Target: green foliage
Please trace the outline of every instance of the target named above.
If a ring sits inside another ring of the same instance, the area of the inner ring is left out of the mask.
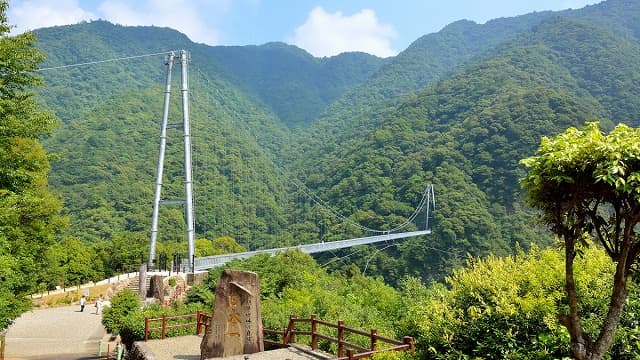
[[[640,242],[637,238],[637,226],[640,220],[637,214],[640,204],[640,131],[621,124],[617,125],[609,134],[603,134],[597,123],[588,123],[583,130],[572,128],[553,138],[543,138],[536,155],[522,160],[523,164],[530,169],[522,184],[527,191],[529,204],[540,210],[542,219],[564,243],[566,258],[566,285],[569,307],[565,325],[570,330],[573,354],[577,359],[600,358],[610,347],[628,293],[627,281],[639,259]],[[582,310],[577,307],[582,294],[576,291],[573,273],[575,256],[581,251],[578,244],[592,242],[602,246],[616,266],[609,309],[602,317],[601,333],[593,340],[583,336],[583,327],[581,323]]]
[[[207,49],[208,58],[217,61],[230,76],[232,82],[258,98],[272,109],[282,122],[293,127],[305,126],[321,114],[324,108],[350,88],[366,79],[382,65],[382,59],[363,53],[347,53],[328,58],[317,59],[301,49],[291,45],[273,42],[258,46],[237,46],[215,47]]]
[[[108,277],[113,275],[138,271],[140,263],[145,263],[149,252],[149,244],[148,235],[141,232],[136,233],[128,232],[113,233],[113,235],[109,240],[95,242],[86,246],[90,247],[95,254],[96,262],[101,262],[104,266],[104,276]]]
[[[51,282],[48,284],[48,288],[52,288],[56,285],[64,286],[68,286],[84,284],[90,281],[97,281],[104,278],[104,272],[102,262],[95,255],[91,248],[76,238],[67,237],[47,248],[48,265],[50,266],[47,272],[47,276]]]
[[[339,320],[343,320],[347,326],[365,330],[371,327],[377,328],[380,335],[394,338],[398,335],[394,325],[400,311],[400,295],[380,279],[369,278],[358,275],[346,277],[337,273],[329,274],[316,263],[309,255],[296,251],[288,251],[272,257],[268,256],[259,256],[230,263],[225,268],[253,271],[258,274],[260,281],[263,322],[265,327],[271,329],[281,329],[287,326],[290,313],[300,317],[309,317],[315,313],[319,319],[335,323]],[[207,279],[208,295],[204,295],[205,288],[197,288],[189,292],[190,301],[212,302],[215,286],[224,268],[211,269]],[[349,339],[364,346],[370,346],[362,337],[355,336]],[[321,346],[328,350],[331,345],[327,342]],[[300,341],[310,340],[301,337]]]
[[[219,237],[213,240],[210,240],[202,238],[195,241],[195,254],[197,257],[217,255],[234,253],[245,252],[248,250],[245,247],[237,243],[234,238],[228,237]]]
[[[483,358],[488,359],[537,359],[564,358],[569,356],[569,334],[565,327],[559,323],[558,315],[564,312],[567,305],[564,294],[563,253],[559,250],[534,250],[504,258],[491,257],[469,260],[466,268],[457,270],[447,279],[448,287],[438,284],[433,284],[427,288],[410,279],[403,283],[403,301],[409,310],[402,328],[417,338],[422,357],[429,359]],[[579,285],[578,292],[584,295],[585,302],[581,305],[584,313],[589,335],[597,336],[602,315],[608,307],[608,293],[615,269],[601,249],[585,249],[576,265],[576,277]],[[638,345],[636,315],[632,312],[626,315],[618,332],[610,358],[636,358]],[[633,309],[640,304],[640,289],[633,285],[628,305]]]
[[[41,110],[37,104],[32,90],[43,83],[35,71],[43,56],[35,47],[35,36],[29,32],[15,36],[9,36],[10,27],[7,22],[6,12],[8,1],[0,1],[0,290],[0,329],[4,329],[10,320],[15,318],[30,307],[24,296],[35,289],[45,278],[46,250],[64,225],[64,220],[59,218],[60,202],[48,191],[47,176],[49,169],[49,156],[39,142],[39,138],[48,135],[56,124],[56,119],[50,111]]]
[[[109,332],[114,333],[119,333],[127,323],[128,318],[133,317],[141,313],[141,304],[138,295],[133,291],[129,289],[125,289],[115,295],[111,300],[111,305],[103,308],[102,323]],[[143,330],[144,328],[144,320],[143,322]]]
[[[133,312],[126,316],[119,325],[119,333],[124,345],[130,349],[134,341],[141,341],[145,339],[145,318],[154,319],[158,319],[164,316],[168,317],[180,315],[195,314],[198,310],[202,310],[201,304],[194,303],[186,305],[179,303],[175,303],[169,308],[162,307],[155,305],[151,305],[135,312]],[[173,329],[168,329],[166,333],[166,337],[174,337],[195,334],[195,324],[193,327],[189,326],[178,327]],[[168,321],[166,325],[170,326],[196,322],[196,318],[184,318],[182,319],[176,319]],[[149,339],[161,339],[161,331],[154,331],[149,334]],[[160,327],[160,323],[157,321],[151,322],[150,327]]]

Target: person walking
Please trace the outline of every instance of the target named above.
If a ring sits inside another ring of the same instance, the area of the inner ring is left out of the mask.
[[[96,302],[96,314],[99,314],[101,312],[103,304],[103,295],[100,295]]]
[[[80,312],[83,312],[84,308],[86,304],[86,299],[85,295],[83,295],[80,300],[80,306],[81,308]]]

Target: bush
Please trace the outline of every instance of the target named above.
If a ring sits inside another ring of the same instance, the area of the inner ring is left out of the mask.
[[[130,289],[124,289],[124,290],[115,295],[111,300],[111,305],[104,308],[103,313],[102,323],[109,332],[114,333],[120,333],[120,331],[127,318],[140,312],[141,310],[141,304],[138,295]]]
[[[403,300],[409,312],[403,318],[402,327],[416,338],[421,359],[450,359],[473,358],[494,359],[560,359],[569,357],[569,335],[567,329],[559,323],[559,316],[568,313],[564,292],[564,256],[562,251],[553,249],[539,250],[534,248],[528,253],[504,258],[492,257],[470,260],[466,268],[457,270],[447,280],[449,287],[437,283],[427,288],[414,281],[405,281]],[[613,265],[601,249],[584,249],[580,258],[576,260],[576,275],[579,285],[578,290],[582,296],[583,328],[588,331],[586,335],[592,337],[596,336],[602,320],[601,314],[607,309]],[[638,312],[640,308],[640,295],[637,287],[629,282],[629,298],[617,332],[612,351],[604,358],[627,359],[637,359],[640,351]]]
[[[145,336],[145,318],[153,319],[162,317],[163,315],[169,317],[177,315],[195,314],[199,310],[203,308],[202,304],[196,303],[186,305],[178,303],[174,303],[172,307],[167,308],[156,305],[151,305],[128,316],[121,321],[119,325],[119,333],[123,343],[129,350],[133,342],[144,340]],[[195,334],[195,326],[181,327],[168,330],[165,336],[171,337]],[[173,325],[187,323],[196,322],[196,318],[181,319],[171,320],[168,325]],[[161,339],[161,332],[155,331],[149,334],[149,339]],[[158,322],[154,322],[150,327],[160,327]]]

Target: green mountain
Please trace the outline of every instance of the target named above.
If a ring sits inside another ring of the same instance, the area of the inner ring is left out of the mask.
[[[232,236],[249,248],[270,247],[366,234],[358,229],[348,229],[303,193],[310,191],[351,220],[370,228],[393,228],[412,212],[428,182],[435,182],[438,204],[433,221],[434,235],[391,244],[383,251],[367,248],[347,261],[394,280],[411,273],[427,278],[439,276],[470,254],[506,254],[533,242],[550,243],[548,233],[536,225],[533,214],[522,205],[518,180],[524,173],[517,160],[533,152],[541,138],[598,118],[606,127],[622,121],[638,127],[640,100],[638,25],[639,3],[628,0],[611,0],[579,10],[537,13],[478,24],[466,21],[455,22],[437,33],[423,36],[395,58],[381,59],[356,52],[318,60],[299,48],[279,43],[239,47],[213,47],[193,43],[174,30],[151,27],[122,27],[102,21],[38,30],[40,46],[47,56],[42,73],[48,84],[39,97],[63,119],[63,126],[45,145],[58,155],[49,181],[64,200],[74,233],[89,241],[126,232],[146,234],[149,228],[164,80],[163,55],[130,56],[163,53],[171,49],[189,49],[196,189],[196,233],[205,237]],[[168,158],[167,198],[182,194],[179,136]],[[182,238],[182,209],[167,208],[162,215],[163,242]],[[175,78],[171,118],[180,120],[178,83]],[[54,68],[58,65],[97,62],[86,66]],[[329,262],[345,253],[323,256]],[[307,188],[292,180],[300,179]]]
[[[366,79],[383,64],[384,60],[365,53],[345,53],[329,58],[315,58],[302,49],[282,43],[270,43],[259,46],[208,47],[206,54],[207,59],[215,61],[222,65],[233,83],[261,100],[288,126],[300,126],[314,120],[327,106],[352,87]]]
[[[357,216],[367,225],[382,222],[371,214],[400,213],[401,204],[415,203],[420,193],[419,183],[431,178],[437,186],[438,208],[435,214],[434,236],[427,240],[408,240],[386,252],[390,256],[378,267],[384,272],[395,271],[398,266],[426,277],[433,276],[468,252],[474,255],[509,252],[518,244],[525,247],[532,241],[545,243],[549,240],[531,220],[533,215],[522,207],[518,179],[525,174],[517,161],[525,155],[533,153],[542,136],[555,134],[570,126],[579,126],[586,121],[600,120],[607,128],[620,121],[637,127],[640,116],[637,109],[640,87],[637,78],[639,44],[618,31],[596,25],[577,16],[552,16],[473,59],[443,80],[390,104],[350,118],[350,109],[334,108],[341,131],[336,131],[331,119],[317,123],[310,131],[310,138],[321,138],[326,141],[329,131],[336,141],[320,148],[314,143],[305,149],[297,167],[306,169],[300,175],[311,186],[318,189],[329,203],[346,202],[358,209]],[[370,260],[364,257],[360,267]]]

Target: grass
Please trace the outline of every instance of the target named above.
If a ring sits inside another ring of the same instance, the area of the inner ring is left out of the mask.
[[[69,290],[64,293],[50,295],[46,295],[41,298],[33,299],[32,303],[35,308],[43,308],[61,306],[65,306],[79,303],[81,296],[86,291],[90,292],[87,298],[87,306],[91,306],[100,295],[109,292],[110,288],[110,284],[104,284],[86,288]]]

